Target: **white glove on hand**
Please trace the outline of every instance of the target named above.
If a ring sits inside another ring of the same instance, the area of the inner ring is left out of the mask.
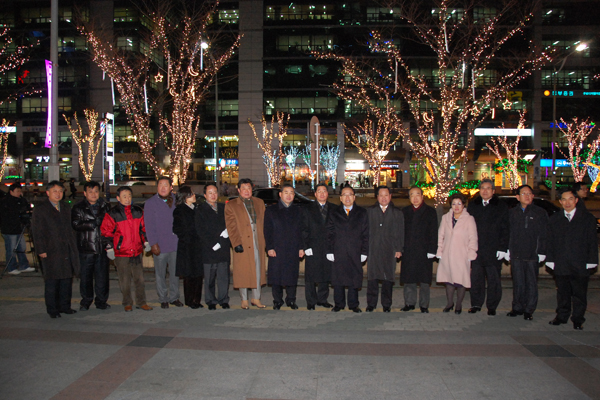
[[[545,265],[549,268],[553,270],[554,270],[554,262],[546,262]]]
[[[313,256],[313,253],[312,248],[307,249],[305,251],[305,255],[308,256]]]
[[[586,264],[586,269],[591,269],[596,268],[597,264]]]
[[[497,259],[497,260],[501,260],[505,258],[506,258],[506,253],[501,251],[497,251],[496,255]]]
[[[108,250],[107,251],[107,257],[111,260],[115,260],[115,253],[114,249],[110,249]]]
[[[144,245],[144,251],[147,253],[151,251],[151,245],[150,247],[149,242],[145,242]]]
[[[427,258],[430,259],[436,258],[436,255],[435,254],[427,253]]]
[[[228,238],[229,237],[227,229],[226,229],[222,232],[221,232],[220,236],[224,238]]]
[[[334,254],[327,254],[326,256],[327,260],[332,261],[330,262],[334,262],[335,261]]]
[[[218,242],[216,245],[212,247],[213,251],[216,251],[220,249],[221,247],[221,246]]]
[[[510,260],[510,252],[508,249],[507,252],[505,254],[505,260],[509,262]]]
[[[546,258],[546,256],[544,255],[538,255],[539,261],[540,263],[544,261]]]
[[[367,259],[367,255],[361,255],[361,262],[365,262]]]

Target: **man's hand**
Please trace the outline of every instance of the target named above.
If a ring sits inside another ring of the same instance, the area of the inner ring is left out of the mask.
[[[334,254],[330,254],[332,253],[326,255],[327,260],[332,261],[330,262],[334,262],[335,261]]]
[[[506,253],[501,251],[497,251],[496,255],[497,259],[497,260],[501,260],[505,258],[506,257]]]
[[[306,249],[305,254],[307,256],[313,256],[313,253],[312,248],[308,248],[310,249]]]
[[[275,250],[268,250],[268,256],[271,257],[276,257],[276,253]]]
[[[395,252],[395,258],[397,258],[397,259],[402,257],[402,253],[400,252]]]
[[[229,237],[227,229],[225,229],[225,230],[221,232],[220,237],[227,238]]]
[[[149,242],[145,242],[144,245],[144,251],[147,253],[151,251],[151,245],[150,247]]]
[[[546,258],[546,256],[544,255],[538,255],[538,258],[540,263],[544,261]]]
[[[47,253],[43,253],[38,255],[40,256],[38,257],[43,258],[47,258]]]
[[[366,261],[367,259],[367,255],[361,255],[361,263]]]
[[[213,251],[216,251],[220,249],[221,247],[221,246],[218,242],[216,245],[212,247]]]
[[[107,257],[111,260],[115,260],[115,253],[114,249],[110,248],[112,249],[107,250]]]
[[[156,244],[152,245],[151,247],[151,251],[154,256],[159,256],[161,253],[160,247],[157,242]]]
[[[305,254],[304,250],[300,249],[299,252],[299,258],[303,258]]]
[[[236,246],[234,249],[235,252],[238,253],[243,253],[244,251],[243,245],[239,244],[241,245]]]

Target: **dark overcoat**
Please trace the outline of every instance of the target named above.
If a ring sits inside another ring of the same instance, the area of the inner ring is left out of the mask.
[[[331,277],[332,263],[326,258],[328,237],[327,234],[327,215],[337,206],[333,203],[327,202],[325,206],[327,213],[325,219],[321,213],[322,206],[316,201],[304,208],[304,219],[303,234],[305,249],[312,249],[313,256],[305,256],[305,282],[331,282]]]
[[[179,204],[173,212],[173,232],[178,238],[176,261],[176,276],[184,278],[195,277],[203,277],[202,249],[200,243],[200,238],[196,230],[195,221],[195,211],[186,204]]]
[[[265,245],[266,251],[275,250],[276,257],[269,256],[268,261],[268,284],[286,286],[293,286],[297,285],[299,272],[299,253],[304,247],[302,232],[303,218],[303,209],[292,203],[287,208],[280,199],[278,203],[266,208],[264,224]]]
[[[437,215],[435,209],[424,203],[417,209],[412,205],[403,208],[405,229],[404,246],[405,250],[402,257],[400,279],[400,283],[424,283],[431,284],[432,280],[433,264],[433,259],[428,259],[427,254],[436,254],[438,243],[438,230]]]
[[[354,288],[362,288],[363,270],[361,260],[361,255],[368,255],[369,237],[369,227],[367,211],[363,208],[354,204],[352,209],[347,216],[343,204],[331,209],[331,211],[328,216],[327,228],[328,236],[328,249],[327,253],[334,254],[334,260],[332,270],[332,277],[331,282],[333,286],[346,286]]]
[[[230,263],[230,240],[221,236],[221,233],[226,229],[225,218],[225,205],[221,203],[217,203],[217,213],[207,202],[198,204],[195,215],[196,221],[196,229],[200,237],[202,252],[202,262],[205,264],[214,264],[224,262]],[[218,243],[222,247],[214,252],[213,247]]]
[[[511,260],[517,259],[528,261],[538,261],[538,255],[546,255],[547,247],[546,237],[547,235],[548,215],[546,211],[540,207],[534,204],[529,204],[524,211],[518,203],[517,206],[509,210],[509,247]]]
[[[38,255],[46,253],[47,257],[41,259],[43,270],[44,279],[68,279],[79,275],[80,266],[76,240],[76,234],[71,225],[71,209],[67,203],[60,202],[60,211],[55,208],[49,200],[45,200],[36,206],[33,211],[32,220],[32,231],[34,242],[35,250]]]
[[[395,279],[396,261],[395,252],[403,252],[404,244],[404,216],[401,210],[390,203],[384,214],[378,202],[367,209],[369,222],[369,250],[367,266],[367,275],[369,280],[383,280],[393,282]]]
[[[488,205],[484,207],[482,198],[479,196],[470,202],[468,206],[467,211],[475,220],[477,228],[478,242],[477,261],[483,265],[495,265],[501,262],[497,260],[496,254],[498,251],[507,252],[508,248],[509,233],[508,218],[508,206],[495,195],[493,195]]]
[[[550,217],[548,227],[548,241],[546,262],[554,262],[554,275],[590,276],[590,270],[586,269],[586,264],[598,264],[598,249],[596,229],[596,218],[590,213],[581,208],[577,208],[575,214],[569,222],[563,210],[557,212]]]

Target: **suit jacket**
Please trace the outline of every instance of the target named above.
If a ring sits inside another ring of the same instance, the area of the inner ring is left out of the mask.
[[[304,213],[303,236],[305,249],[312,249],[313,256],[305,256],[305,282],[331,282],[331,275],[332,263],[326,257],[328,248],[327,243],[328,239],[327,230],[327,217],[324,219],[321,213],[321,205],[316,201],[306,207]],[[327,212],[327,216],[336,206],[334,203],[326,202]]]
[[[485,265],[496,265],[501,262],[497,260],[496,253],[499,251],[506,252],[508,248],[509,233],[508,226],[508,206],[495,195],[490,200],[488,205],[484,207],[482,199],[480,196],[469,202],[467,210],[469,214],[473,216],[477,225],[478,244],[477,261]]]
[[[435,254],[437,249],[438,229],[436,210],[424,203],[417,210],[411,205],[403,208],[405,229],[404,246],[405,250],[402,257],[400,280],[401,283],[426,283],[431,284],[432,278],[433,260],[428,258],[427,254]]]
[[[378,202],[367,209],[369,220],[369,250],[367,270],[367,275],[370,280],[376,279],[380,280],[395,281],[396,261],[395,252],[403,252],[404,244],[404,216],[401,210],[390,203],[384,214]]]
[[[225,205],[221,203],[217,203],[217,211],[216,213],[208,203],[199,203],[195,214],[196,228],[201,240],[203,264],[213,264],[223,262],[230,263],[230,240],[221,236],[221,233],[226,229],[225,218]],[[218,243],[222,247],[216,251],[212,249]]]
[[[233,252],[233,282],[234,288],[257,288],[255,262],[255,247],[250,218],[242,199],[239,197],[227,203],[225,207],[225,220],[231,244],[234,248],[242,244],[244,251],[241,253]],[[251,197],[256,213],[256,226],[258,238],[258,251],[260,264],[261,286],[266,284],[265,246],[264,233],[264,222],[265,206],[263,200],[255,197]]]

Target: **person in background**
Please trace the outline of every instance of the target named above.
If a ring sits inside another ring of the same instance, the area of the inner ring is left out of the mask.
[[[73,178],[71,178],[69,184],[71,193],[69,197],[69,198],[74,199],[76,198],[76,194],[77,190],[75,184],[75,179]]]
[[[0,229],[5,245],[6,269],[10,275],[18,275],[23,272],[32,272],[36,270],[30,266],[26,254],[26,243],[25,236],[23,235],[25,227],[30,221],[31,204],[23,197],[21,183],[14,183],[9,186],[9,194],[0,199]]]
[[[588,211],[585,203],[587,199],[588,195],[589,192],[588,187],[585,183],[581,182],[575,182],[573,185],[573,191],[576,193],[578,200],[576,203],[576,208],[581,209]]]

